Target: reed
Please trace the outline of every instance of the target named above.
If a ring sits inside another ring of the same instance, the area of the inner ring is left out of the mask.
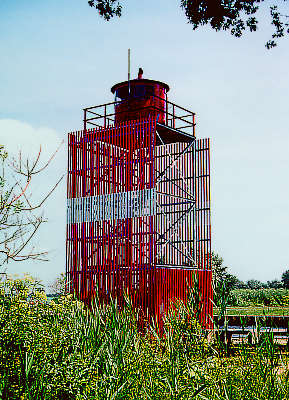
[[[255,345],[242,343],[231,346],[230,351],[221,342],[221,335],[216,335],[214,341],[210,339],[195,318],[196,294],[192,295],[187,305],[178,300],[173,303],[164,318],[164,327],[161,335],[155,320],[142,331],[138,330],[140,315],[132,307],[130,300],[126,295],[126,305],[121,311],[115,298],[106,305],[100,305],[96,298],[90,310],[70,295],[60,297],[58,302],[46,302],[44,293],[36,282],[20,279],[2,283],[0,293],[0,397],[5,400],[56,399],[72,400],[87,399],[111,400],[130,399],[134,400],[151,399],[155,400],[166,399],[180,400],[194,399],[213,400],[244,399],[261,400],[289,398],[289,360],[287,351],[281,351],[271,334],[265,332]],[[220,299],[219,306],[226,315],[225,299]]]

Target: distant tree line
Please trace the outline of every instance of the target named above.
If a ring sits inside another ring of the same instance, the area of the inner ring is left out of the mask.
[[[281,288],[285,288],[289,289],[289,269],[285,270],[282,275],[280,280],[275,279],[275,280],[264,282],[258,281],[260,280],[251,279],[245,282],[241,281],[235,275],[228,273],[228,267],[223,265],[223,259],[218,254],[212,253],[212,261],[213,279],[213,283],[215,288],[220,287],[226,288],[226,291],[230,291],[234,289],[253,289],[272,288],[276,289]]]

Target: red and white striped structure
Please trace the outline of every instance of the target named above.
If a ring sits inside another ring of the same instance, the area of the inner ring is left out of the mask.
[[[169,87],[161,82],[144,79],[138,79],[115,85],[111,90],[116,96],[115,102],[84,109],[84,130],[70,133],[68,138],[67,241],[67,276],[71,289],[82,299],[89,302],[97,290],[101,301],[109,301],[110,296],[118,298],[119,304],[123,304],[123,290],[128,291],[134,305],[142,310],[145,318],[155,317],[160,323],[161,316],[167,309],[171,300],[178,298],[187,301],[187,285],[192,285],[194,274],[198,275],[199,288],[202,300],[202,310],[201,319],[204,326],[210,328],[212,315],[210,197],[210,155],[209,139],[195,139],[195,114],[168,101],[167,94]]]

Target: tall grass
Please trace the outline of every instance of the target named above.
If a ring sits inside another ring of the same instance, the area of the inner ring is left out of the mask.
[[[150,324],[144,332],[140,332],[138,328],[139,317],[127,297],[124,309],[120,310],[116,300],[112,300],[108,305],[100,305],[96,300],[90,310],[70,295],[61,297],[58,302],[47,303],[43,292],[31,281],[16,280],[2,284],[0,299],[0,397],[5,400],[48,399],[108,399],[112,400],[129,399],[135,400],[148,399],[185,399],[207,399],[212,400],[227,399],[289,399],[288,369],[288,355],[280,351],[269,332],[254,347],[243,344],[234,348],[233,355],[228,355],[217,336],[213,344],[208,339],[207,334],[193,317],[195,304],[191,301],[186,305],[179,301],[175,302],[164,317],[164,331],[161,336],[155,323]]]

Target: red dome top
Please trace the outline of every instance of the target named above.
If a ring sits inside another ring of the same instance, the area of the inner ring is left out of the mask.
[[[151,116],[158,116],[158,121],[163,124],[165,120],[165,109],[166,95],[169,90],[169,86],[163,82],[146,79],[134,79],[134,80],[122,82],[115,85],[111,88],[111,92],[115,95],[115,99],[117,103],[115,107],[115,122],[120,123],[125,121],[138,119],[140,118],[145,119]]]

